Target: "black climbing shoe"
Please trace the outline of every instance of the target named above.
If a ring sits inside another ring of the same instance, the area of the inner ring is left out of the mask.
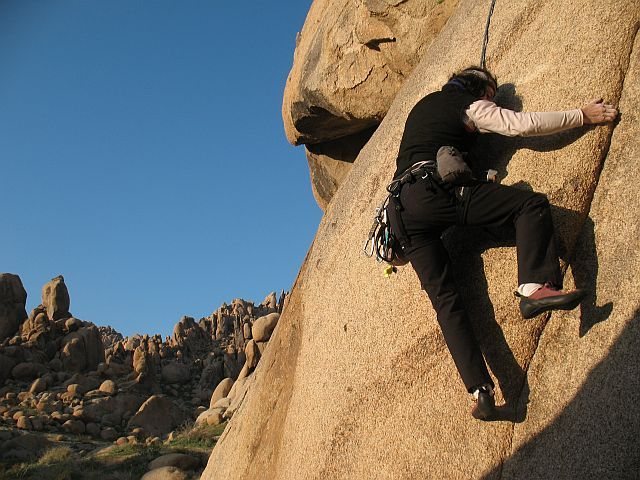
[[[473,417],[479,420],[489,420],[495,413],[495,402],[493,389],[490,385],[486,384],[480,387],[473,392],[473,396],[475,401],[475,405],[471,412]]]
[[[570,291],[557,290],[549,284],[546,284],[528,297],[523,296],[516,292],[516,295],[520,297],[520,309],[522,316],[526,319],[532,318],[544,312],[552,310],[571,310],[577,307],[586,294],[584,290],[578,289]]]

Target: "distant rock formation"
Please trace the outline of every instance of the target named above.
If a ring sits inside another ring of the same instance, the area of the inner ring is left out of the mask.
[[[26,310],[25,311],[27,294],[18,275],[4,273],[0,275],[0,342],[4,339],[15,334],[18,330],[20,326],[27,317]]]
[[[124,338],[121,333],[118,332],[110,326],[102,327],[104,326],[99,326],[98,329],[100,333],[103,345],[104,345],[105,349],[112,348],[117,342],[121,342]]]
[[[49,319],[52,320],[65,319],[71,316],[69,312],[70,304],[70,300],[68,291],[62,276],[58,276],[44,286],[42,292],[42,306],[45,310]]]
[[[255,372],[252,386],[213,452],[201,479],[457,479],[636,478],[640,457],[635,438],[640,428],[640,367],[636,359],[640,346],[640,296],[635,274],[640,267],[639,200],[634,174],[640,167],[640,137],[637,119],[640,108],[640,3],[636,0],[561,2],[553,0],[513,0],[497,3],[491,23],[487,62],[501,83],[497,102],[531,111],[574,108],[599,95],[620,106],[619,124],[530,139],[483,138],[478,147],[502,174],[504,183],[544,192],[550,200],[566,273],[565,285],[586,288],[590,295],[577,310],[522,320],[512,293],[516,283],[516,250],[494,232],[473,229],[471,240],[453,230],[445,236],[463,298],[497,386],[500,421],[480,422],[470,416],[472,404],[459,379],[428,300],[410,266],[384,279],[379,264],[359,254],[375,209],[385,196],[407,115],[416,102],[445,83],[452,72],[478,62],[490,2],[462,0],[403,85],[381,123],[331,200],[284,312]],[[308,19],[337,18],[342,5],[316,0]],[[316,58],[338,48],[316,43]],[[349,119],[348,111],[335,116]],[[352,27],[343,27],[347,39]],[[311,141],[326,141],[308,134]]]
[[[136,335],[126,338],[110,327],[99,327],[73,317],[69,311],[70,297],[62,276],[57,277],[43,287],[43,302],[27,316],[24,310],[26,295],[18,275],[0,274],[0,303],[7,334],[0,339],[0,426],[10,426],[12,434],[0,436],[0,459],[16,459],[38,453],[40,447],[27,451],[14,446],[27,441],[18,431],[59,433],[69,435],[89,435],[97,439],[122,443],[140,440],[154,443],[190,419],[195,419],[215,405],[221,421],[231,417],[243,399],[231,386],[238,382],[245,383],[257,364],[267,338],[275,324],[273,318],[281,313],[287,295],[283,291],[279,299],[272,292],[260,306],[237,298],[230,306],[223,305],[212,315],[197,322],[192,317],[184,317],[175,325],[173,337],[163,340],[160,335]],[[244,336],[264,316],[272,319],[264,329],[262,345],[247,358],[244,345],[256,343]],[[217,335],[217,325],[227,317],[231,328]],[[221,409],[217,402],[223,397],[230,408]]]

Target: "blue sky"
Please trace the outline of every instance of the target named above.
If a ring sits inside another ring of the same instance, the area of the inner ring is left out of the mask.
[[[55,276],[63,274],[71,295],[71,312],[78,318],[113,327],[124,334],[143,333],[168,335],[182,314],[201,318],[237,296],[259,303],[271,290],[290,289],[322,215],[312,196],[304,150],[287,144],[280,115],[283,89],[292,63],[296,34],[301,28],[312,0],[239,3],[235,2],[147,0],[3,0],[0,4],[0,152],[2,203],[0,246],[0,271],[19,274],[28,293],[27,311],[40,303],[42,285]]]

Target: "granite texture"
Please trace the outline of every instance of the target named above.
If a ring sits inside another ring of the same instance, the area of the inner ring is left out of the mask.
[[[533,478],[638,478],[638,453],[634,436],[638,429],[638,297],[632,274],[638,270],[638,197],[628,179],[638,163],[638,79],[634,43],[640,21],[638,0],[587,0],[575,4],[558,0],[512,0],[495,4],[487,61],[501,83],[498,101],[523,110],[570,109],[601,96],[621,106],[622,120],[618,126],[583,128],[564,134],[532,139],[507,139],[487,136],[479,147],[503,175],[504,183],[545,192],[551,200],[564,263],[572,266],[566,284],[578,283],[596,293],[577,311],[521,320],[512,292],[516,285],[515,250],[510,240],[478,230],[466,235],[454,231],[446,236],[461,290],[498,389],[501,421],[480,422],[470,417],[471,404],[445,346],[430,305],[412,269],[404,267],[390,279],[384,278],[381,265],[360,254],[376,206],[382,201],[391,176],[404,123],[412,106],[424,95],[440,87],[452,72],[478,61],[489,2],[462,1],[393,101],[383,122],[361,152],[327,209],[271,342],[255,372],[255,382],[210,457],[203,479],[404,479],[431,478],[464,479]]]

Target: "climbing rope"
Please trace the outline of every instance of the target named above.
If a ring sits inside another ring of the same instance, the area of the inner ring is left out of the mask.
[[[490,23],[496,1],[497,0],[492,0],[489,12],[487,19],[484,35],[483,45],[482,49],[480,66],[485,69],[486,60],[485,62],[486,52],[486,48],[488,43]]]

